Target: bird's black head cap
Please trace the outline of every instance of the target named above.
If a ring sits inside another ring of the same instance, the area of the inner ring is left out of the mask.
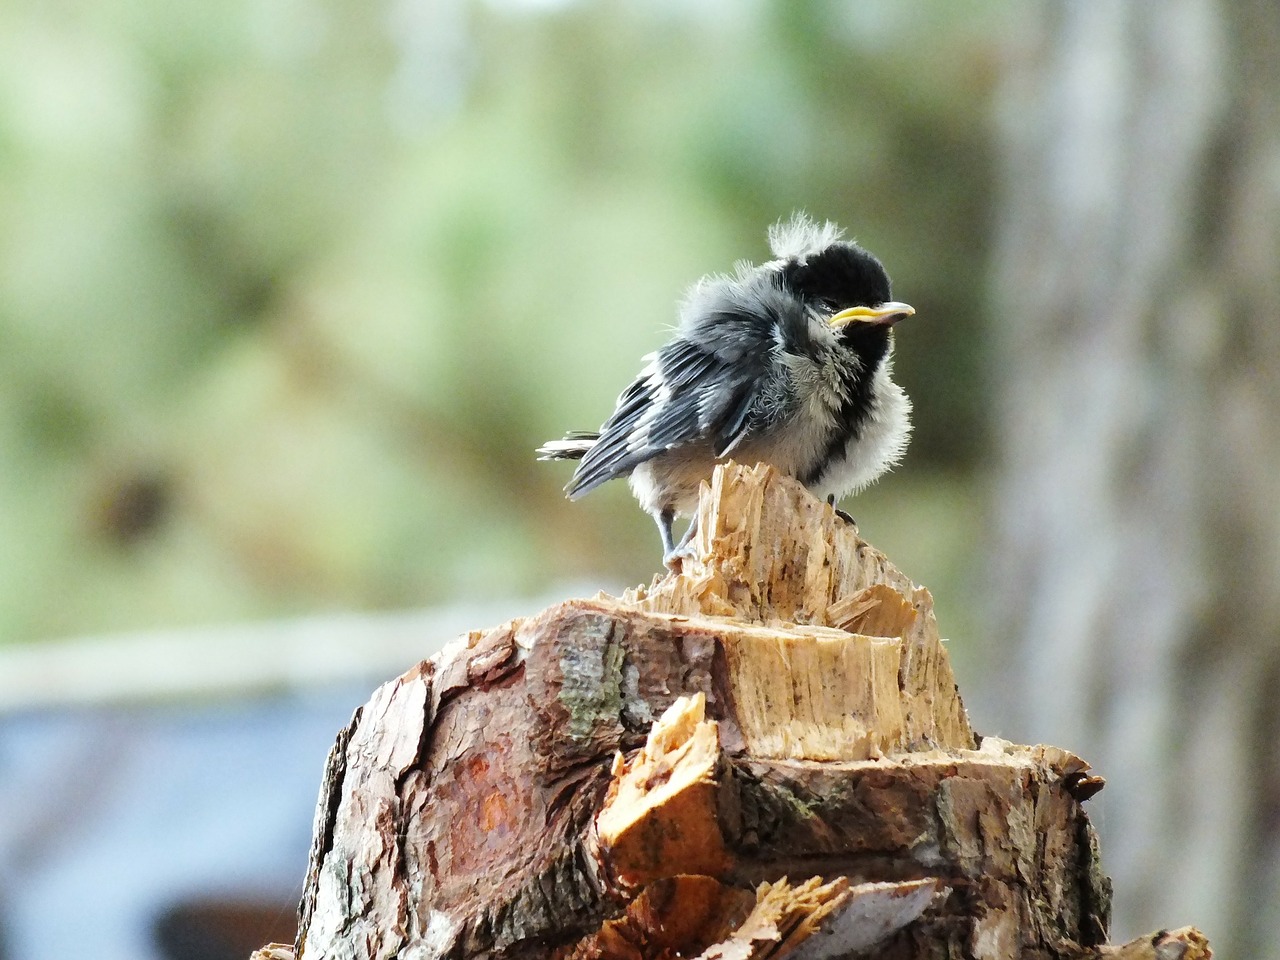
[[[779,276],[780,285],[816,308],[833,313],[855,306],[876,306],[891,301],[891,289],[889,277],[878,259],[857,245],[846,241],[837,241],[803,258],[792,257],[785,262]]]
[[[890,352],[892,340],[891,328],[897,321],[915,312],[908,305],[892,302],[889,277],[878,259],[855,243],[845,240],[839,227],[830,221],[818,222],[801,212],[769,228],[769,244],[777,260],[771,265],[774,284],[783,297],[800,307],[807,318],[806,329],[815,321],[830,321],[841,344],[857,353],[865,370],[875,369]]]

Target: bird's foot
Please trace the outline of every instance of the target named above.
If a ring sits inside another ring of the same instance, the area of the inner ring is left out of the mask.
[[[662,561],[673,574],[680,571],[686,560],[694,558],[694,536],[698,530],[698,517],[694,517],[685,531],[685,535],[680,537],[680,542],[663,554]]]
[[[835,497],[833,493],[827,497],[827,504],[833,508],[837,516],[848,524],[856,527],[857,524],[855,520],[850,514],[835,506]]]
[[[681,571],[684,561],[693,559],[694,553],[691,543],[683,542],[679,546],[666,553],[663,558],[663,563],[670,572],[677,573]]]

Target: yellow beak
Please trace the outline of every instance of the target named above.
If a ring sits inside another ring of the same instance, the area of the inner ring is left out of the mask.
[[[907,304],[899,302],[886,302],[876,307],[860,306],[849,308],[834,315],[828,320],[832,327],[839,328],[849,323],[860,322],[883,326],[890,326],[915,313],[914,308]]]

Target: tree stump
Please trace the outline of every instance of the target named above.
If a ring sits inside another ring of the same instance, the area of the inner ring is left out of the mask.
[[[469,634],[379,689],[339,736],[325,768],[295,950],[274,944],[257,955],[264,958],[528,958],[532,960],[646,960],[650,958],[828,958],[871,950],[879,958],[1193,958],[1210,956],[1204,939],[1189,929],[1105,947],[1110,891],[1083,802],[1101,786],[1084,761],[1061,749],[979,738],[971,731],[926,590],[912,583],[829,507],[771,468],[725,464],[703,494],[693,554],[680,571],[622,596],[566,601],[535,616]]]

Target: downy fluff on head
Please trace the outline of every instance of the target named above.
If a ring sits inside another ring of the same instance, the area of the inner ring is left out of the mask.
[[[780,260],[795,259],[801,261],[843,239],[844,230],[831,221],[818,222],[802,211],[797,211],[789,220],[781,220],[770,226],[767,232],[769,246],[774,256]]]

